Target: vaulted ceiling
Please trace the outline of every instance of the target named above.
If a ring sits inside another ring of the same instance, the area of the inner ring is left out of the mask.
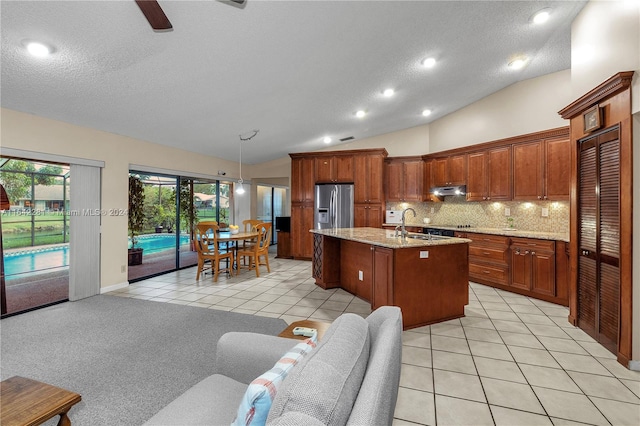
[[[3,107],[230,160],[237,160],[239,136],[257,128],[260,133],[243,147],[243,162],[258,163],[285,156],[289,152],[309,151],[327,147],[322,138],[331,136],[333,145],[346,136],[360,139],[429,123],[514,83],[570,67],[570,25],[586,1],[271,1],[247,0],[241,7],[216,0],[158,2],[173,25],[173,31],[154,32],[134,1],[1,1],[1,102]],[[37,40],[54,48],[53,53],[44,59],[30,56],[24,47],[27,40]],[[531,23],[532,15],[547,7],[551,17],[544,26]],[[506,64],[519,57],[528,58],[522,70],[512,70]],[[438,60],[432,68],[423,67],[420,62],[429,56]],[[381,93],[389,87],[396,91],[388,98]],[[355,117],[358,110],[367,112],[363,118]],[[421,115],[424,109],[432,110],[430,116]]]

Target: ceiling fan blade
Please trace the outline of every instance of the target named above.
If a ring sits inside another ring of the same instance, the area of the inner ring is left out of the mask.
[[[156,0],[135,0],[144,15],[154,30],[168,30],[173,28],[170,22],[159,4]]]

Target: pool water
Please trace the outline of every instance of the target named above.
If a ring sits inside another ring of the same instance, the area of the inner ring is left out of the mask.
[[[62,271],[68,269],[69,263],[69,246],[66,244],[57,246],[30,248],[4,253],[4,267],[6,279],[18,278],[47,272]],[[175,234],[156,234],[140,236],[138,246],[144,248],[144,255],[175,249],[175,243],[176,239]],[[180,245],[189,244],[189,235],[180,235]]]
[[[143,235],[138,237],[138,242],[136,246],[144,249],[144,254],[151,254],[160,252],[171,249],[175,249],[176,239],[176,234],[152,234],[150,235]],[[180,235],[180,245],[184,245],[189,243],[190,239],[188,235]],[[129,240],[129,248],[131,248],[131,243]]]

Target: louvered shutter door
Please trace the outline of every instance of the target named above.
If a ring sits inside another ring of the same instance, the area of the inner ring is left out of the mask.
[[[578,326],[591,335],[596,337],[596,284],[597,280],[596,271],[596,261],[585,254],[586,250],[594,255],[596,251],[597,191],[596,146],[593,141],[581,143],[580,159],[579,198],[580,196],[579,229],[580,242],[579,247],[580,254],[579,258],[578,293]]]

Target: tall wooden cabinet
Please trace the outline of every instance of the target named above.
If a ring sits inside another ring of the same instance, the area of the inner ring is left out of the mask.
[[[633,278],[633,148],[631,102],[631,88],[634,71],[617,73],[560,111],[562,118],[570,120],[572,174],[570,254],[571,270],[570,310],[569,319],[614,353],[619,363],[627,367],[632,356],[633,335],[638,336],[638,330],[633,330],[633,308],[632,300]]]
[[[385,149],[376,151],[355,155],[354,208],[354,227],[372,227],[381,228],[383,221],[384,203],[383,180],[384,174],[383,169],[386,153]]]

